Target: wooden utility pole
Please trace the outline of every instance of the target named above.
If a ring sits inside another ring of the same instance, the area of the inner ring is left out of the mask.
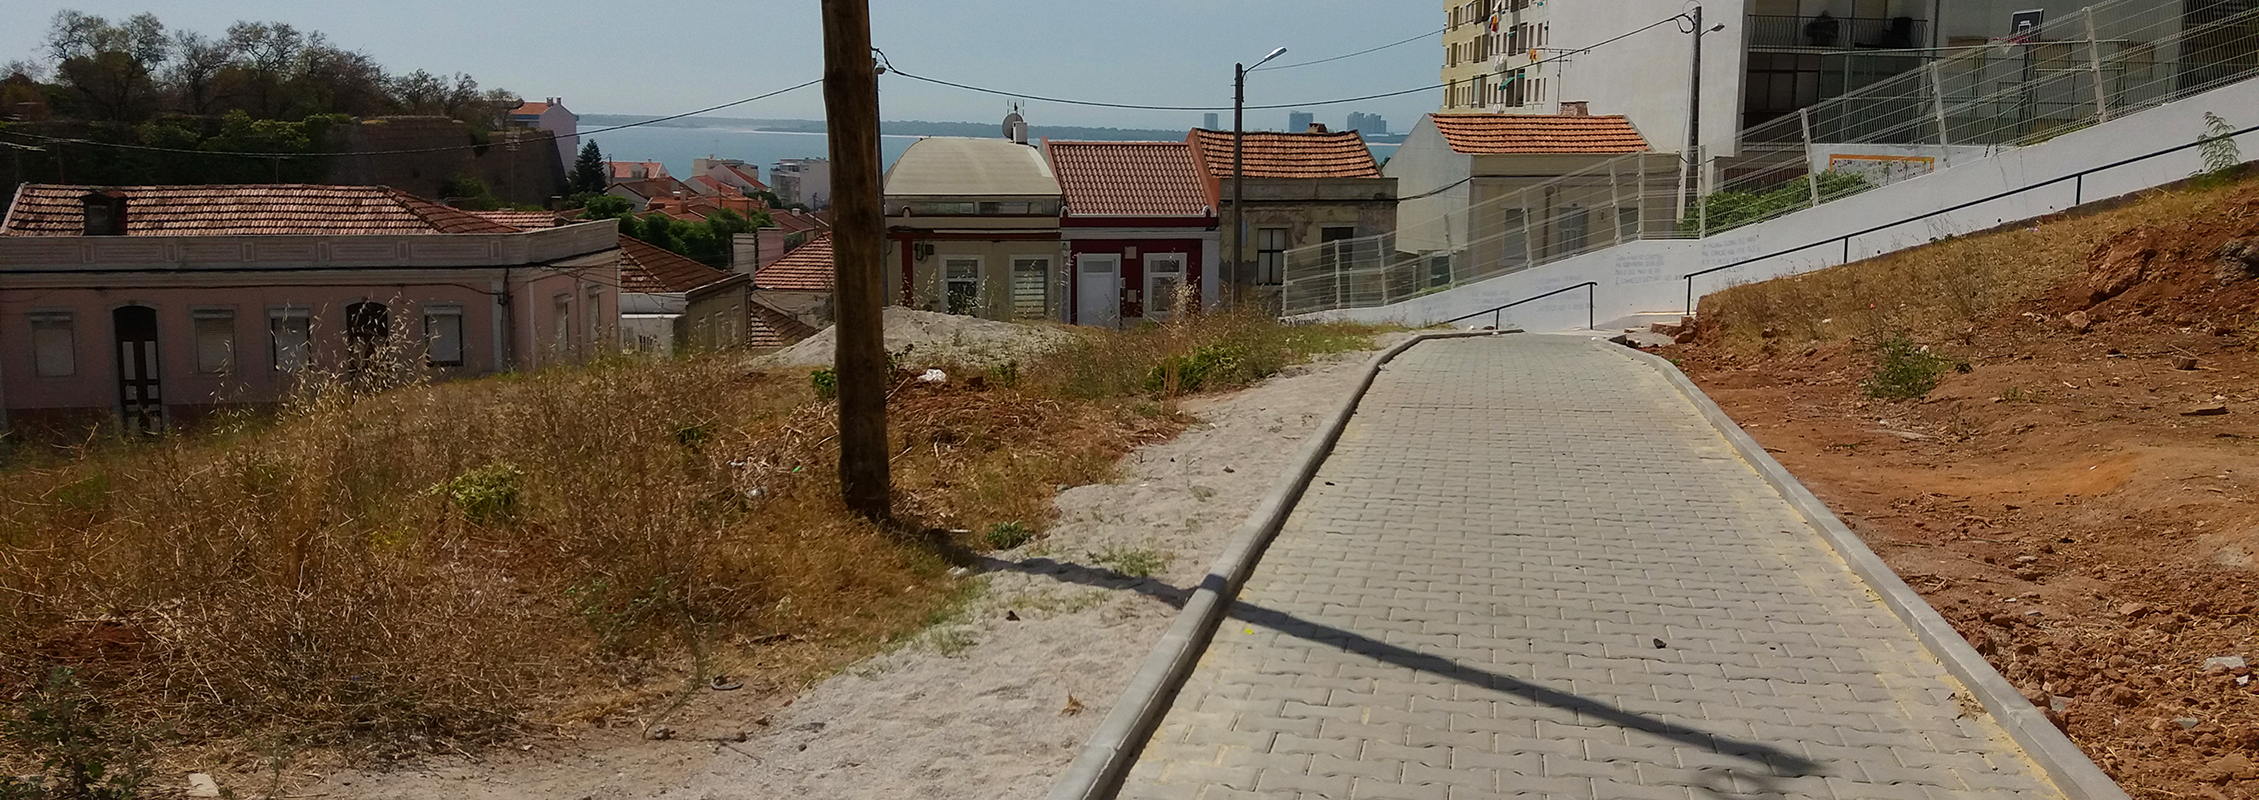
[[[890,476],[886,428],[887,365],[883,342],[883,216],[876,71],[871,46],[868,0],[822,0],[825,64],[824,94],[826,103],[833,188],[836,327],[835,371],[840,421],[840,474],[843,499],[851,510],[873,521],[888,518],[890,510]]]

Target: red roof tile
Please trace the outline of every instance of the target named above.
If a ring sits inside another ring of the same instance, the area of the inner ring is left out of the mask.
[[[727,170],[750,185],[756,191],[768,188],[766,184],[757,177],[757,168],[751,171],[734,165],[722,165],[723,169]]]
[[[0,236],[71,236],[84,235],[83,196],[98,190],[125,195],[128,236],[263,235],[326,235],[515,233],[516,227],[379,186],[341,186],[300,184],[100,187],[29,184],[21,186],[0,227]]]
[[[795,344],[816,334],[819,330],[786,313],[756,301],[749,304],[750,318],[747,346],[757,348],[780,347]]]
[[[731,274],[669,251],[635,238],[623,235],[619,237],[621,292],[647,294],[685,292],[729,278]]]
[[[1382,175],[1369,147],[1356,131],[1333,133],[1303,133],[1249,132],[1244,135],[1242,173],[1251,178],[1378,178]],[[1194,147],[1196,159],[1207,169],[1210,179],[1228,179],[1232,173],[1234,136],[1231,132],[1194,129],[1186,140]]]
[[[649,179],[668,176],[663,163],[652,161],[607,161],[611,179],[617,181]],[[644,178],[634,178],[634,167],[642,167],[644,171]]]
[[[755,288],[792,291],[832,291],[834,282],[833,249],[831,235],[821,234],[758,271],[754,280]]]
[[[1429,117],[1455,152],[1467,154],[1618,154],[1646,152],[1650,146],[1624,116],[1495,115],[1491,114],[1433,114]]]
[[[1045,141],[1044,146],[1063,189],[1068,216],[1206,217],[1209,213],[1204,183],[1187,142],[1121,142]]]
[[[550,108],[550,104],[546,102],[538,102],[526,101],[509,113],[514,116],[538,116],[544,113]]]
[[[555,212],[543,211],[476,211],[468,212],[475,216],[522,230],[531,230],[555,227],[566,223],[565,219]]]

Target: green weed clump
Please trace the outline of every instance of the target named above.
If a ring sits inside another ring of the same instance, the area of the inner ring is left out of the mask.
[[[1034,533],[1025,525],[1017,521],[996,523],[987,531],[984,538],[990,547],[997,550],[1009,550],[1025,544],[1034,538]]]
[[[1870,377],[1860,385],[1868,396],[1880,399],[1907,400],[1924,396],[1937,387],[1943,375],[1960,367],[1960,362],[1936,355],[1903,334],[1897,334],[1879,343],[1875,350],[1875,368]]]
[[[523,473],[508,463],[495,463],[470,471],[447,482],[443,488],[452,505],[471,523],[483,525],[506,520],[517,511]]]

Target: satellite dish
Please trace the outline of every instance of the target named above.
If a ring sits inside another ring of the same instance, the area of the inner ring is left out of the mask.
[[[1021,114],[1014,111],[1005,117],[1002,124],[1004,137],[1008,139],[1013,137],[1016,131],[1022,130],[1021,126],[1025,126],[1025,121]]]

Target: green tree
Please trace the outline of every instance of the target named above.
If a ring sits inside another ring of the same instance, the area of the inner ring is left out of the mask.
[[[590,140],[581,148],[573,166],[568,183],[570,192],[594,194],[601,193],[608,188],[609,176],[604,157],[598,145],[594,140]]]
[[[604,194],[589,198],[583,206],[583,218],[591,220],[621,218],[627,217],[632,211],[632,204],[625,198]],[[623,220],[622,233],[629,233],[626,220]]]

